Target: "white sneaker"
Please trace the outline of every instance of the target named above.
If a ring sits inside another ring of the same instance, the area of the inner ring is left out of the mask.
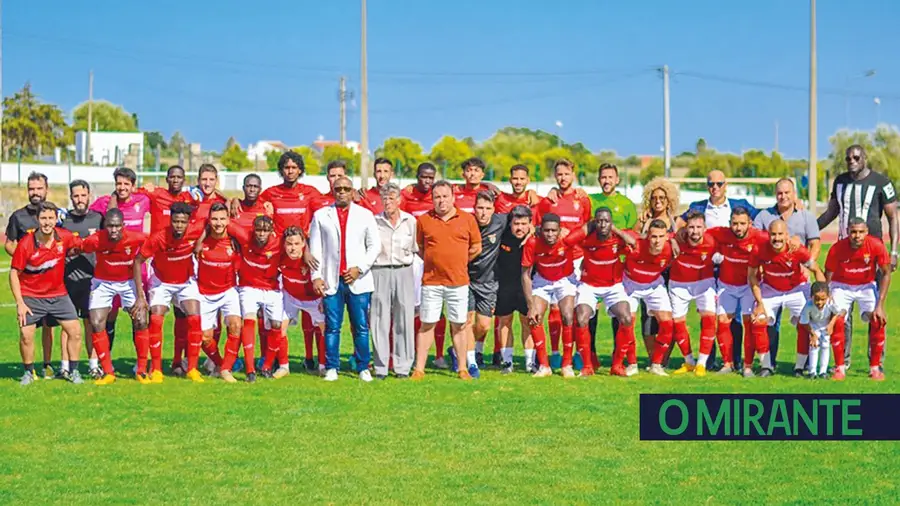
[[[285,365],[281,365],[283,366],[279,366],[273,374],[273,378],[275,379],[279,379],[289,375],[290,373],[289,367]]]
[[[630,377],[631,376],[637,375],[639,373],[639,369],[637,365],[635,364],[631,364],[626,367],[626,376]]]
[[[364,382],[372,382],[373,380],[372,376],[369,370],[365,369],[359,373],[359,379]]]
[[[649,373],[659,376],[668,376],[668,374],[663,368],[660,364],[652,364],[649,369]]]
[[[331,382],[339,380],[338,379],[338,373],[336,369],[328,369],[325,374],[324,376],[324,380],[327,381]]]
[[[561,369],[561,373],[563,378],[574,378],[576,377],[572,366],[566,366]]]
[[[324,377],[326,373],[326,369],[324,365],[320,364],[318,367],[318,372],[319,376],[323,376]]]

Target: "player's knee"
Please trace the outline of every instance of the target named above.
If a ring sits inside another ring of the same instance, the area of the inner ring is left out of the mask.
[[[237,322],[233,321],[226,322],[226,330],[229,335],[239,335],[242,330],[242,325],[239,319]]]
[[[620,315],[616,315],[617,320],[619,321],[620,325],[624,325],[625,327],[629,327],[634,324],[634,320],[633,316],[630,312],[626,312]]]
[[[591,316],[590,311],[579,308],[576,311],[576,327],[588,327]]]
[[[270,322],[270,328],[273,330],[277,330],[275,331],[281,330],[282,326],[282,322],[280,321],[274,321]]]
[[[568,327],[573,325],[574,323],[574,315],[570,312],[566,312],[561,314],[561,321],[563,326]]]
[[[90,321],[92,328],[97,329],[105,329],[106,327],[107,318],[101,315],[90,314]]]

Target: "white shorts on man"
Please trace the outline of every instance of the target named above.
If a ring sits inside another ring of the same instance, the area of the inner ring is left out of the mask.
[[[596,313],[596,307],[599,301],[603,301],[607,314],[608,314],[613,306],[621,302],[627,302],[629,298],[622,283],[617,283],[611,286],[603,287],[596,287],[581,281],[578,285],[575,306],[586,305],[591,308],[591,317]]]
[[[878,294],[877,286],[875,282],[859,285],[851,285],[835,282],[830,283],[831,295],[836,311],[849,313],[853,303],[857,304],[861,315],[866,315],[862,318],[864,322],[868,322],[871,315],[875,310],[877,306]]]
[[[180,284],[172,284],[163,282],[154,275],[150,277],[148,294],[150,299],[149,304],[150,307],[159,306],[167,307],[174,302],[176,305],[181,306],[183,302],[189,300],[200,301],[200,295],[195,278],[191,277],[186,283]]]
[[[200,294],[201,329],[205,331],[217,328],[218,324],[218,313],[221,311],[223,317],[242,317],[241,307],[238,293],[236,288],[232,287],[218,294],[210,295],[206,295]]]
[[[91,279],[91,288],[89,304],[89,310],[108,308],[112,308],[115,297],[119,296],[121,301],[122,307],[127,308],[133,307],[136,301],[136,287],[133,280],[123,281],[109,281],[96,278]]]
[[[632,281],[626,276],[623,281],[623,285],[628,298],[631,314],[637,313],[640,301],[643,300],[649,313],[662,312],[672,312],[672,304],[664,280],[661,276],[650,283],[640,283]]]
[[[549,304],[557,304],[566,297],[575,297],[577,294],[577,280],[575,274],[560,279],[555,281],[550,281],[535,273],[532,283],[532,295],[541,298]]]
[[[242,286],[237,288],[241,310],[244,319],[255,319],[258,310],[262,310],[267,328],[270,321],[282,321],[284,316],[283,297],[281,290],[269,290],[252,287]]]
[[[288,321],[290,326],[294,326],[300,324],[302,320],[301,312],[309,314],[312,324],[316,326],[325,323],[325,318],[322,307],[322,299],[306,300],[301,300],[297,299],[285,291],[283,294],[283,309],[284,313],[282,319]]]
[[[694,301],[697,307],[697,311],[701,313],[715,313],[717,304],[716,299],[716,283],[715,278],[708,278],[694,282],[685,282],[669,281],[669,295],[671,302],[673,317],[678,318],[686,316],[691,302]]]
[[[748,315],[752,313],[754,302],[752,291],[749,285],[738,286],[732,285],[719,281],[716,294],[717,302],[716,315],[723,315],[729,314],[736,315],[739,308],[742,315]]]
[[[772,326],[775,324],[777,312],[783,308],[787,309],[790,314],[792,323],[796,323],[807,302],[810,286],[807,282],[800,284],[788,291],[784,291],[776,290],[764,282],[761,286],[761,292],[768,325]]]
[[[468,319],[468,307],[469,289],[468,285],[454,287],[435,285],[427,285],[421,287],[421,299],[419,309],[420,322],[428,324],[435,323],[439,321],[445,302],[446,304],[446,319],[455,324],[465,324]]]

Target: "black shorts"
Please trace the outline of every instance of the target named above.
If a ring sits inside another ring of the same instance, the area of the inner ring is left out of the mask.
[[[74,306],[77,314],[79,318],[84,319],[89,317],[89,312],[91,285],[91,278],[77,281],[66,280],[66,288]]]
[[[468,312],[475,312],[480,315],[489,317],[494,315],[497,302],[498,283],[496,281],[491,283],[476,283],[470,284],[468,292]]]
[[[495,311],[495,315],[500,316],[507,316],[518,311],[521,315],[527,315],[528,311],[528,305],[520,283],[513,283],[512,286],[501,286],[497,293],[497,299]]]
[[[26,320],[26,326],[42,323],[45,318],[55,320],[56,322],[73,320],[77,320],[78,316],[74,306],[68,295],[55,297],[45,298],[23,297],[24,304],[31,310],[31,314],[27,315]]]

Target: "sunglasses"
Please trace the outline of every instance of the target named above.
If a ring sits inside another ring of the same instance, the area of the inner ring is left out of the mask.
[[[846,162],[855,161],[859,161],[863,158],[859,155],[850,155],[852,156],[847,156],[845,159]]]
[[[726,183],[724,181],[722,182],[707,182],[707,186],[708,188],[719,187],[719,188],[723,187]]]
[[[348,193],[353,191],[353,188],[349,186],[335,186],[333,189],[335,193],[345,192],[349,192]]]

